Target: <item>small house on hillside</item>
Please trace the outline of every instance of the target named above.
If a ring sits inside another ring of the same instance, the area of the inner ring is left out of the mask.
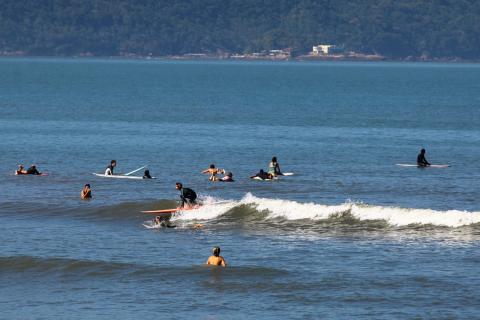
[[[323,55],[329,55],[338,53],[342,53],[344,50],[343,46],[334,45],[330,44],[320,44],[318,45],[313,47],[311,54],[316,56]]]

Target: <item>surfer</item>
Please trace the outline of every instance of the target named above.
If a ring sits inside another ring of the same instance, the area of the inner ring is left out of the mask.
[[[418,154],[417,159],[417,164],[419,167],[423,167],[430,166],[430,163],[426,160],[425,155],[425,149],[421,149],[420,154]]]
[[[107,175],[114,175],[114,169],[116,166],[116,160],[111,160],[111,163],[110,164],[106,169],[104,174]]]
[[[276,157],[274,156],[269,164],[268,171],[268,173],[274,176],[283,175],[281,172],[279,164]]]
[[[259,169],[261,170],[256,174],[255,175],[250,177],[252,179],[257,178],[257,177],[263,180],[267,180],[272,179],[275,177],[270,173],[266,173],[263,169]]]
[[[177,227],[175,225],[171,225],[169,220],[167,218],[163,217],[163,218],[160,216],[156,216],[153,222],[153,226],[158,228],[159,227],[169,228],[173,228]]]
[[[40,175],[42,174],[37,170],[36,165],[32,165],[26,170],[25,174]]]
[[[23,165],[18,165],[18,169],[15,171],[15,175],[20,175],[27,174],[27,171],[25,170]]]
[[[208,265],[219,266],[226,267],[227,265],[225,259],[221,256],[220,255],[220,247],[214,247],[212,251],[213,251],[213,255],[209,257],[206,263]]]
[[[178,182],[176,184],[176,189],[180,192],[181,204],[180,208],[185,208],[185,205],[189,208],[196,204],[196,202],[197,194],[192,189],[183,187],[182,183]]]
[[[150,174],[149,170],[145,170],[144,172],[143,179],[152,179],[151,175]]]
[[[81,199],[85,200],[93,198],[92,197],[92,196],[90,184],[85,184],[85,185],[82,191],[81,192]]]
[[[218,181],[218,178],[215,176],[222,171],[217,168],[216,168],[214,164],[211,164],[208,169],[201,171],[205,174],[208,173],[210,174],[209,181]]]

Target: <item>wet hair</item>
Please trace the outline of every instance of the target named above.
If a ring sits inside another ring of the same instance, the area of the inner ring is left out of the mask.
[[[264,170],[262,169],[261,168],[259,172],[261,173],[264,173]]]
[[[86,187],[90,188],[90,184],[85,184],[85,188]]]
[[[276,156],[272,157],[272,162],[276,163],[277,162],[277,158],[275,157]]]
[[[210,164],[209,168],[212,169],[216,168],[215,167],[215,165],[214,164]]]
[[[20,164],[20,165],[17,166],[20,168],[24,168],[24,166]]]
[[[116,164],[116,160],[111,160],[111,164],[115,164],[114,163]]]
[[[176,187],[178,187],[182,188],[183,187],[182,183],[178,182],[176,182]]]
[[[425,149],[422,148],[421,151],[421,153],[425,153]]]
[[[220,247],[216,246],[215,246],[212,251],[213,251],[213,255],[216,257],[219,257],[220,253]]]
[[[233,177],[233,173],[232,172],[228,172],[227,176],[229,177]]]
[[[144,173],[144,175],[149,175],[149,173],[150,175],[149,170],[145,170]]]

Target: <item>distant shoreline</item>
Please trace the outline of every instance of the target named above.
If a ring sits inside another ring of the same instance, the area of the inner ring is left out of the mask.
[[[191,54],[179,55],[157,56],[147,56],[132,54],[128,54],[112,56],[105,56],[95,55],[87,53],[75,55],[31,55],[20,52],[0,52],[0,58],[71,58],[114,59],[147,60],[160,60],[183,61],[246,61],[250,62],[255,61],[288,62],[356,62],[414,62],[437,63],[480,63],[480,60],[469,60],[456,57],[452,58],[434,58],[416,57],[394,58],[385,57],[378,55],[357,54],[353,55],[333,55],[323,56],[301,55],[293,57],[283,57],[261,56],[261,57],[249,55],[215,54]]]

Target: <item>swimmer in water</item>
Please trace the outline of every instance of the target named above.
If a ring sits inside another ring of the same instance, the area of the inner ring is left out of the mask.
[[[227,172],[224,170],[222,170],[222,174],[225,176],[221,178],[220,181],[225,182],[234,182],[233,177],[233,173],[231,172]]]
[[[91,199],[92,197],[90,184],[85,184],[85,185],[82,191],[81,192],[81,199],[86,200]]]
[[[37,170],[36,165],[31,165],[31,167],[26,170],[26,174],[39,175],[41,175],[41,173]]]
[[[219,266],[226,267],[227,265],[225,259],[221,256],[220,255],[220,247],[214,247],[212,251],[213,251],[213,255],[209,257],[206,263],[208,265]]]

